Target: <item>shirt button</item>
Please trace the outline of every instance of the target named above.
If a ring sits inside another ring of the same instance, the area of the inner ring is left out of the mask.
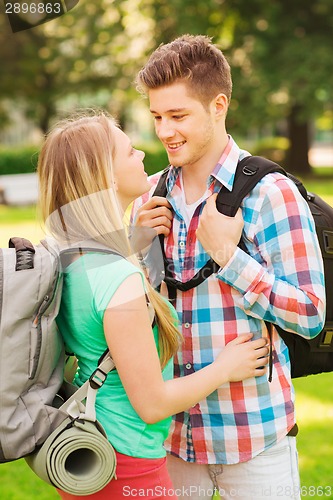
[[[193,367],[192,366],[191,363],[187,363],[185,366],[186,369],[189,370]]]
[[[190,328],[190,323],[186,322],[184,325],[185,328]]]
[[[186,246],[185,245],[185,243],[186,242],[183,241],[179,242],[179,246],[182,247]]]

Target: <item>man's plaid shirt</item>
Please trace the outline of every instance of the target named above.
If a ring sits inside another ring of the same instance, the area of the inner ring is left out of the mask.
[[[212,362],[217,353],[230,341],[240,334],[251,331],[255,337],[268,336],[265,321],[273,322],[283,328],[309,338],[314,337],[322,328],[324,321],[325,297],[323,265],[312,216],[306,203],[291,180],[275,172],[264,177],[243,201],[241,206],[244,220],[244,240],[250,255],[238,248],[228,264],[195,288],[185,292],[177,291],[176,307],[184,341],[175,361],[175,377],[188,375]],[[169,438],[165,445],[169,452],[187,461],[205,464],[225,463],[230,464],[247,461],[283,438],[295,423],[294,406],[294,394],[290,374],[289,354],[285,345],[274,328],[273,333],[273,380],[269,384],[267,375],[224,385],[190,409],[174,416]],[[228,145],[208,179],[204,200],[196,209],[188,229],[179,210],[181,197],[180,168],[171,167],[167,179],[168,199],[173,209],[173,222],[170,234],[165,240],[166,258],[172,259],[175,279],[185,282],[192,278],[210,257],[195,236],[199,218],[207,197],[224,185],[231,191],[237,162],[248,154],[241,151],[230,136]],[[135,202],[133,213],[151,196],[161,173],[151,177],[154,188]],[[166,294],[166,287],[162,283],[161,293]]]

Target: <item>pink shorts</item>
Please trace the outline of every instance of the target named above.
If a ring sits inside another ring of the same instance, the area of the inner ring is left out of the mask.
[[[130,499],[134,497],[144,498],[146,500],[177,499],[173,486],[166,467],[166,458],[150,459],[137,458],[121,454],[116,451],[117,461],[116,473],[117,479],[113,479],[100,491],[94,494],[85,496],[78,496],[66,493],[58,489],[57,491],[63,500],[75,500],[79,498],[90,500],[118,500],[126,498]]]

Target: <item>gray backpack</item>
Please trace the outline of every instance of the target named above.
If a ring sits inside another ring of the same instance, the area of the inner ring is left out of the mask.
[[[114,367],[112,360],[109,355],[109,362],[101,375],[100,364],[76,397],[76,387],[70,384],[64,384],[65,349],[63,341],[55,321],[60,305],[62,285],[62,276],[60,270],[60,254],[55,251],[48,239],[35,246],[28,240],[21,238],[11,238],[8,249],[0,249],[0,463],[6,462],[25,457],[40,447],[50,435],[69,415],[67,410],[72,401],[76,402],[84,400],[89,390],[95,393],[105,380],[107,372]],[[80,415],[81,419],[84,415],[84,408]],[[106,352],[100,361],[108,356]]]

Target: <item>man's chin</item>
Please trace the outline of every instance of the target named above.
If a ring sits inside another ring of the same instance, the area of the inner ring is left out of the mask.
[[[167,153],[169,163],[173,166],[175,167],[179,167],[183,166],[184,162],[184,158],[181,158],[181,156],[176,154],[172,154]]]

